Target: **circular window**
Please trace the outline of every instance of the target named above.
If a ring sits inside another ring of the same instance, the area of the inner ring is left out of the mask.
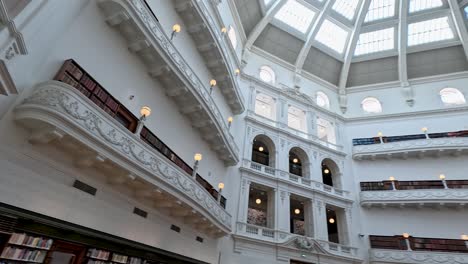
[[[329,99],[327,95],[324,93],[320,91],[316,93],[316,102],[318,106],[329,109],[330,105]]]
[[[237,37],[235,29],[231,26],[229,26],[228,35],[229,38],[232,46],[235,50],[237,47]]]
[[[466,102],[464,95],[457,89],[453,88],[445,88],[440,91],[440,95],[442,102],[446,105],[458,105],[465,104]]]
[[[259,78],[263,81],[267,83],[273,84],[275,81],[275,74],[273,70],[273,69],[268,66],[262,66],[261,68],[260,66]]]
[[[379,100],[373,97],[368,97],[364,99],[361,104],[363,110],[367,113],[380,113],[382,112],[382,108],[381,104]]]

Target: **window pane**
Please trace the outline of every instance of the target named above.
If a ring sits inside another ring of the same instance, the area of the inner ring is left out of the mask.
[[[366,97],[362,102],[362,108],[365,112],[370,113],[380,113],[382,112],[382,108],[381,104],[378,99],[371,97]]]
[[[315,15],[315,12],[303,5],[294,0],[288,0],[284,6],[275,14],[275,18],[281,21],[294,28],[302,33],[306,33],[307,29],[308,29]]]
[[[350,20],[354,18],[356,11],[357,6],[359,2],[359,0],[336,0],[332,8],[337,12],[342,15],[346,18]]]
[[[420,45],[421,44],[433,42],[450,39],[454,39],[454,34],[449,24],[448,17],[439,18],[410,24],[409,23],[408,30],[408,46]]]
[[[410,0],[409,11],[410,13],[438,7],[442,6],[443,4],[441,0]]]
[[[381,51],[394,49],[394,27],[377,31],[360,34],[359,38],[354,55],[359,55],[372,53]]]
[[[389,17],[393,17],[395,14],[395,0],[373,0],[370,4],[368,12],[366,16],[365,21],[366,22],[377,20]]]
[[[266,66],[262,66],[260,69],[259,76],[261,80],[267,83],[273,84],[275,80],[275,74],[273,70],[270,67]]]
[[[344,48],[348,37],[348,31],[347,31],[335,24],[328,20],[325,20],[322,25],[318,33],[317,32],[316,40],[336,51],[339,53],[343,53]]]
[[[456,105],[465,104],[466,102],[464,95],[457,89],[453,88],[445,88],[440,91],[441,101],[446,105]]]

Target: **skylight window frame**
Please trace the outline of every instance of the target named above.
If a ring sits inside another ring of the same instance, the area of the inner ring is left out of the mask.
[[[446,39],[438,41],[422,43],[423,44],[414,45],[410,46],[407,40],[407,52],[411,53],[433,49],[439,48],[448,47],[460,44],[460,41],[450,10],[439,10],[436,12],[430,12],[435,15],[433,16],[422,15],[420,13],[418,16],[408,17],[408,21],[407,25],[408,29],[408,35],[409,33],[409,25],[415,23],[446,17],[448,18],[448,23],[451,30],[454,36],[452,39]],[[409,40],[409,35],[407,37]]]
[[[347,27],[346,25],[330,16],[323,20],[323,21],[318,27],[321,27],[326,20],[328,20],[343,29],[348,32],[347,37],[345,41],[345,45],[343,50],[342,53],[337,52],[337,51],[323,43],[317,40],[316,38],[320,30],[320,28],[317,31],[317,33],[312,41],[313,46],[319,49],[329,55],[338,60],[343,61],[346,52],[346,48],[350,40],[351,35],[352,31],[352,28]]]
[[[311,21],[306,30],[304,33],[296,28],[279,19],[275,17],[276,15],[275,13],[271,22],[271,24],[283,30],[304,41],[306,41],[307,36],[312,28],[313,25],[317,18],[320,11],[320,9],[319,8],[314,6],[303,0],[293,0],[304,6],[313,12],[314,12],[314,16]],[[279,12],[281,9],[277,11]]]
[[[354,24],[355,21],[358,15],[359,9],[359,8],[364,0],[358,0],[356,7],[354,11],[354,14],[352,18],[349,18],[332,7],[338,2],[336,1],[334,2],[331,8],[331,13],[336,14],[334,15],[343,19],[352,24]]]
[[[412,16],[411,15],[423,13],[430,12],[438,10],[445,9],[449,8],[448,4],[445,0],[441,0],[443,5],[430,8],[420,10],[412,12],[410,10],[410,4],[411,0],[408,0],[408,16]]]
[[[357,43],[355,48],[353,52],[353,58],[378,58],[387,57],[398,54],[398,36],[399,34],[397,25],[392,25],[390,26],[383,26],[385,27],[380,26],[376,28],[371,27],[367,28],[372,30],[361,31],[358,37]],[[393,28],[393,48],[374,52],[356,55],[355,54],[361,34],[369,33],[387,29],[391,29],[389,28]]]
[[[376,24],[391,20],[397,20],[399,19],[398,15],[398,11],[400,7],[401,1],[399,0],[394,0],[394,12],[393,16],[384,17],[382,18],[369,21],[364,20],[363,23],[363,25]],[[366,12],[366,18],[368,14],[368,9]]]

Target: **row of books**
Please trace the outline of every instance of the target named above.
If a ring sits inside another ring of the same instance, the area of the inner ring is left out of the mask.
[[[115,253],[113,254],[112,255],[111,261],[114,262],[123,263],[127,263],[128,257],[128,256],[116,254]]]
[[[109,251],[101,250],[93,248],[88,250],[87,257],[103,260],[108,260],[110,255],[110,253]]]
[[[130,257],[130,259],[128,263],[129,264],[145,264],[148,263],[144,260],[140,259],[141,258]]]
[[[32,236],[22,233],[23,234],[18,233],[14,233],[10,238],[8,243],[17,245],[21,245],[38,248],[46,249],[50,249],[51,245],[52,246],[53,241],[54,240],[41,237],[36,237]]]
[[[1,258],[8,259],[27,261],[34,262],[42,263],[44,260],[47,253],[46,251],[39,250],[35,250],[23,248],[6,247],[3,251],[1,257]]]

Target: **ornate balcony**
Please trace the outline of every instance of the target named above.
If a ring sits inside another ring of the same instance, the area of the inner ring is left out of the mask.
[[[118,30],[128,42],[130,51],[136,53],[147,67],[149,74],[160,82],[166,89],[167,96],[172,98],[180,108],[180,112],[188,117],[193,127],[197,128],[204,139],[227,165],[235,165],[239,160],[239,149],[229,131],[227,117],[222,115],[216,104],[210,95],[207,83],[203,83],[184,59],[162,29],[160,25],[143,0],[99,0],[99,4],[105,15],[107,23]]]
[[[400,158],[405,159],[414,157],[418,158],[422,158],[425,156],[431,156],[452,155],[457,156],[468,153],[468,137],[466,137],[467,131],[459,131],[455,132],[451,132],[427,134],[400,136],[353,139],[353,158],[357,160],[372,160],[380,158],[390,159],[393,158]]]
[[[237,225],[235,237],[236,243],[235,248],[240,247],[241,240],[250,239],[261,240],[263,241],[276,244],[278,248],[287,251],[294,251],[302,253],[319,254],[327,255],[329,257],[343,257],[350,261],[361,261],[357,260],[358,249],[353,247],[348,246],[327,241],[319,240],[312,238],[263,227],[253,225],[240,222],[237,222]]]
[[[222,25],[218,25],[214,17],[210,12],[208,6],[210,6],[209,0],[196,1],[194,0],[177,0],[175,4],[177,12],[185,22],[186,25],[190,25],[188,31],[196,44],[197,48],[214,77],[218,81],[218,86],[234,113],[238,114],[242,113],[245,109],[243,101],[238,84],[235,69],[238,68],[233,62],[230,56],[230,51],[226,44],[227,34],[221,32]]]
[[[309,179],[267,166],[248,160],[244,159],[242,165],[241,170],[256,174],[268,178],[277,180],[300,187],[309,191],[312,191],[347,202],[352,202],[352,200],[350,192],[338,189],[313,180]]]
[[[361,183],[360,204],[368,208],[375,207],[397,206],[398,207],[416,207],[420,208],[425,206],[438,208],[443,206],[448,207],[454,207],[458,209],[463,209],[468,202],[468,181],[452,180],[442,181],[397,181],[371,182]]]
[[[67,84],[55,81],[48,81],[37,86],[32,95],[15,108],[15,118],[18,123],[31,131],[30,143],[41,144],[41,149],[46,146],[51,150],[56,149],[70,158],[76,166],[95,169],[102,176],[104,181],[129,192],[122,193],[134,194],[139,199],[174,217],[180,217],[186,219],[186,223],[214,238],[231,232],[231,217],[214,197],[188,174],[164,156],[127,129],[84,95],[77,89]]]
[[[453,264],[468,263],[468,246],[466,241],[455,239],[427,238],[408,237],[407,239],[400,236],[370,236],[370,242],[371,246],[370,255],[370,263],[391,263],[418,264],[422,263],[427,264],[438,264],[442,263],[447,264]]]

